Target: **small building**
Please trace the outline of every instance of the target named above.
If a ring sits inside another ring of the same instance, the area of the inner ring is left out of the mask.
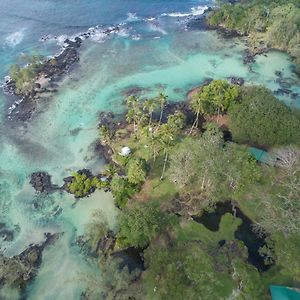
[[[123,156],[127,156],[131,154],[131,149],[128,147],[126,146],[122,148],[120,154],[121,155]]]
[[[282,286],[272,285],[270,287],[271,297],[272,295],[272,300],[299,300],[300,298],[300,293],[299,289]]]
[[[276,157],[268,152],[261,149],[260,149],[253,147],[249,147],[248,150],[251,155],[258,161],[262,163],[267,164],[273,166],[275,165],[276,161]]]

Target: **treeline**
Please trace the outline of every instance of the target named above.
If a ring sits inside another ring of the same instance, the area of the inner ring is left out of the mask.
[[[300,42],[300,5],[298,0],[289,0],[285,1],[281,0],[274,1],[266,0],[252,0],[250,1],[241,1],[233,5],[226,2],[222,2],[219,8],[215,8],[208,16],[208,22],[212,25],[222,26],[232,30],[235,30],[242,34],[249,35],[249,43],[254,53],[264,48],[273,48],[286,51],[293,57],[297,66],[297,71],[300,72],[300,50],[299,46]]]

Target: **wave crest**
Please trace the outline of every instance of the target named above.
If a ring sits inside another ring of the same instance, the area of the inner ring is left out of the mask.
[[[24,37],[24,29],[17,31],[6,36],[5,40],[4,41],[4,45],[8,46],[9,47],[13,48],[22,42],[22,41]]]
[[[166,13],[161,14],[161,16],[175,17],[179,18],[183,17],[196,16],[202,15],[209,7],[205,5],[206,6],[201,6],[193,7],[191,8],[191,12],[187,13],[178,12]]]

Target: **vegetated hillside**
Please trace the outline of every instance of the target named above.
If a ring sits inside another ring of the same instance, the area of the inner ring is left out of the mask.
[[[254,53],[265,48],[274,48],[288,52],[294,59],[299,71],[300,65],[300,3],[296,0],[280,0],[276,1],[266,0],[252,0],[248,1],[240,1],[235,4],[225,3],[210,13],[208,20],[211,25],[219,25],[239,32],[243,34],[249,35],[249,43]]]
[[[87,228],[85,246],[95,256],[99,256],[99,267],[105,278],[85,278],[90,286],[85,295],[86,299],[194,299],[223,299],[233,295],[238,299],[268,299],[268,284],[286,284],[297,287],[300,283],[300,258],[299,254],[300,234],[300,149],[292,143],[299,140],[294,128],[299,125],[299,111],[291,111],[262,87],[239,87],[217,80],[202,88],[193,97],[188,105],[167,105],[166,96],[162,94],[152,99],[140,99],[134,96],[127,99],[127,122],[114,126],[101,126],[101,143],[111,149],[111,162],[106,171],[110,188],[115,197],[115,204],[120,208],[119,227],[115,233],[109,232],[106,222],[100,214],[96,215]],[[249,142],[273,146],[269,153],[274,159],[268,164],[258,163],[249,151]],[[232,130],[233,141],[224,141],[224,131]],[[131,152],[124,156],[121,151],[124,146],[129,147]],[[281,122],[289,113],[290,122]],[[266,126],[262,126],[260,119],[255,116],[261,116]],[[287,135],[280,134],[285,130]]]

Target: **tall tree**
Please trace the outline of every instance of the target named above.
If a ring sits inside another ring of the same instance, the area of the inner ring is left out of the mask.
[[[127,173],[128,181],[133,184],[141,184],[145,181],[146,177],[146,165],[144,160],[140,159],[133,158],[131,159],[130,159],[126,167],[127,167]]]
[[[165,106],[166,105],[168,96],[166,94],[162,93],[161,92],[157,98],[160,108],[160,112],[159,125],[161,124],[162,119]]]
[[[120,220],[119,224],[120,228],[118,235],[119,242],[125,246],[144,247],[148,244],[150,240],[158,235],[174,218],[163,213],[160,208],[156,202],[150,202],[146,203],[134,202],[129,206],[125,207],[120,216]]]
[[[109,146],[110,146],[113,138],[114,134],[110,128],[107,126],[103,125],[99,128],[99,132],[103,142]]]
[[[137,128],[137,124],[138,124],[140,119],[141,111],[139,103],[139,99],[135,96],[131,96],[127,98],[126,102],[128,113],[127,111],[126,119],[129,123],[133,122],[134,130],[135,133]]]
[[[156,99],[149,99],[145,100],[143,107],[143,110],[147,112],[149,115],[149,128],[151,125],[153,116],[153,112],[154,112],[157,106],[157,104],[155,100]]]
[[[184,125],[184,116],[181,112],[177,112],[174,114],[169,116],[168,118],[168,122],[167,123],[162,125],[159,129],[159,134],[160,138],[159,139],[163,149],[164,149],[164,162],[162,172],[160,179],[161,180],[165,179],[164,178],[166,167],[168,160],[170,147],[172,146],[175,141],[176,137],[180,134],[180,132]]]
[[[203,107],[203,103],[201,99],[199,92],[198,94],[193,96],[190,104],[192,111],[195,113],[196,117],[190,131],[191,134],[193,130],[193,129],[198,127],[199,121],[200,113],[203,113],[204,111]]]

